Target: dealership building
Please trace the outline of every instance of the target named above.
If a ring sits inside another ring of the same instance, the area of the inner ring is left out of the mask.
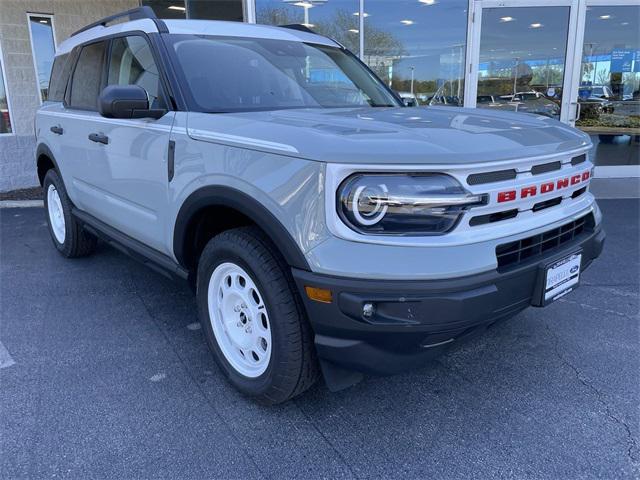
[[[34,164],[34,114],[40,104],[46,101],[56,45],[80,28],[101,18],[142,5],[151,6],[158,17],[223,20],[278,25],[303,24],[317,32],[328,35],[354,52],[411,106],[440,105],[515,111],[549,116],[588,132],[595,146],[592,155],[596,166],[595,177],[632,179],[635,184],[640,176],[640,0],[0,0],[0,192],[36,186],[37,180]]]

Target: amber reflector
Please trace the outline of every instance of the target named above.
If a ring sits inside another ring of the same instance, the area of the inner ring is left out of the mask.
[[[319,302],[326,303],[332,303],[332,293],[330,290],[316,287],[305,286],[305,290],[309,299]]]

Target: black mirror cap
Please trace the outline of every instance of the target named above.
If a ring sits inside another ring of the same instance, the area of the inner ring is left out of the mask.
[[[109,85],[103,89],[99,97],[98,104],[99,113],[106,118],[134,119],[135,118],[159,118],[165,114],[165,110],[157,109],[150,109],[147,93],[143,87],[136,85]]]

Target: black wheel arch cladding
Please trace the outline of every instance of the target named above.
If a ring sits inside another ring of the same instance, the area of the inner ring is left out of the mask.
[[[237,211],[248,218],[267,234],[277,247],[289,266],[305,270],[311,270],[304,255],[290,234],[284,226],[269,210],[248,194],[234,188],[223,186],[205,186],[192,193],[181,206],[174,226],[173,241],[173,247],[175,256],[181,266],[188,268],[190,251],[189,238],[192,222],[201,210],[210,207],[226,207]]]

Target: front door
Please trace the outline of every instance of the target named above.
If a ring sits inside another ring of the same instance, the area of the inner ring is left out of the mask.
[[[93,158],[89,160],[93,165],[91,183],[96,187],[92,190],[99,198],[92,204],[97,217],[126,234],[166,254],[165,228],[168,209],[168,170],[167,163],[169,139],[175,113],[169,112],[159,119],[103,119],[97,113],[89,123],[92,133],[105,136],[105,143],[98,143],[93,147],[98,150]],[[106,85],[137,85],[143,87],[147,93],[151,109],[166,108],[156,60],[146,37],[140,34],[133,34],[112,39],[106,66]]]

